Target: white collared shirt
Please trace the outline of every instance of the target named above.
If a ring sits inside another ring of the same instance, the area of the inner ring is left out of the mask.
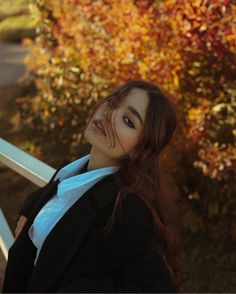
[[[30,238],[37,249],[37,254],[34,263],[35,266],[39,253],[44,241],[52,229],[60,219],[67,211],[84,193],[105,176],[113,173],[119,169],[119,166],[104,167],[89,171],[76,175],[82,168],[90,158],[91,154],[88,154],[72,162],[61,169],[59,171],[56,175],[53,181],[60,180],[60,182],[58,185],[57,192],[43,207],[39,212],[35,218],[33,223],[29,229],[28,233]]]

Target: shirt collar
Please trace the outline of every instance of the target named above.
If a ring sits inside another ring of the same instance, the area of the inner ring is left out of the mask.
[[[67,178],[69,178],[76,174],[83,168],[87,161],[89,161],[91,155],[89,152],[89,154],[82,157],[78,159],[73,161],[59,170],[54,179],[55,182],[58,178],[60,181],[60,182]],[[106,167],[100,168],[86,172],[86,175],[90,175],[93,176],[93,175],[98,173],[99,172],[107,174],[111,173],[115,171],[120,167],[118,166],[108,166],[110,167]]]

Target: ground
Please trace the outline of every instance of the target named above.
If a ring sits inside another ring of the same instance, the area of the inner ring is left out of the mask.
[[[17,80],[23,75],[25,71],[25,67],[22,62],[23,59],[26,53],[27,52],[25,48],[19,44],[13,44],[9,43],[5,44],[0,42],[0,87],[5,87],[13,85],[16,85]],[[1,93],[1,96],[0,103],[3,103],[3,98]]]

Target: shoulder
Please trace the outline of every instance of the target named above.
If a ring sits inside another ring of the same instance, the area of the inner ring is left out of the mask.
[[[150,209],[142,198],[135,194],[128,194],[121,203],[120,214],[119,222],[122,223],[127,223],[139,226],[146,230],[151,231],[153,230],[153,218]]]
[[[48,183],[42,187],[40,187],[28,194],[23,202],[19,211],[19,215],[22,215],[26,217],[29,217],[30,214],[35,205],[41,197],[44,192],[49,188],[53,181],[56,175],[62,167],[69,163],[70,162],[68,159],[64,159],[51,177]]]

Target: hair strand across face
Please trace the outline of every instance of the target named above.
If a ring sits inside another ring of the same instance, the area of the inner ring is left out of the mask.
[[[143,199],[150,211],[153,218],[154,229],[153,231],[157,245],[170,272],[173,281],[178,292],[183,292],[183,283],[187,280],[189,272],[185,263],[182,258],[183,252],[183,244],[181,239],[180,226],[181,226],[179,213],[177,209],[177,205],[171,191],[168,191],[168,184],[161,166],[159,158],[162,151],[169,143],[176,128],[177,120],[177,114],[173,103],[168,95],[156,85],[143,80],[131,80],[124,84],[117,87],[111,94],[100,101],[96,104],[90,120],[100,105],[105,102],[107,103],[106,119],[111,123],[107,123],[106,133],[109,139],[111,148],[115,146],[117,136],[110,120],[112,111],[115,111],[120,104],[133,88],[137,88],[146,92],[148,96],[149,100],[146,116],[139,141],[132,150],[132,154],[125,154],[120,159],[118,171],[114,174],[119,190],[115,203],[111,217],[105,227],[106,233],[110,231],[124,199],[129,194],[133,194]]]

